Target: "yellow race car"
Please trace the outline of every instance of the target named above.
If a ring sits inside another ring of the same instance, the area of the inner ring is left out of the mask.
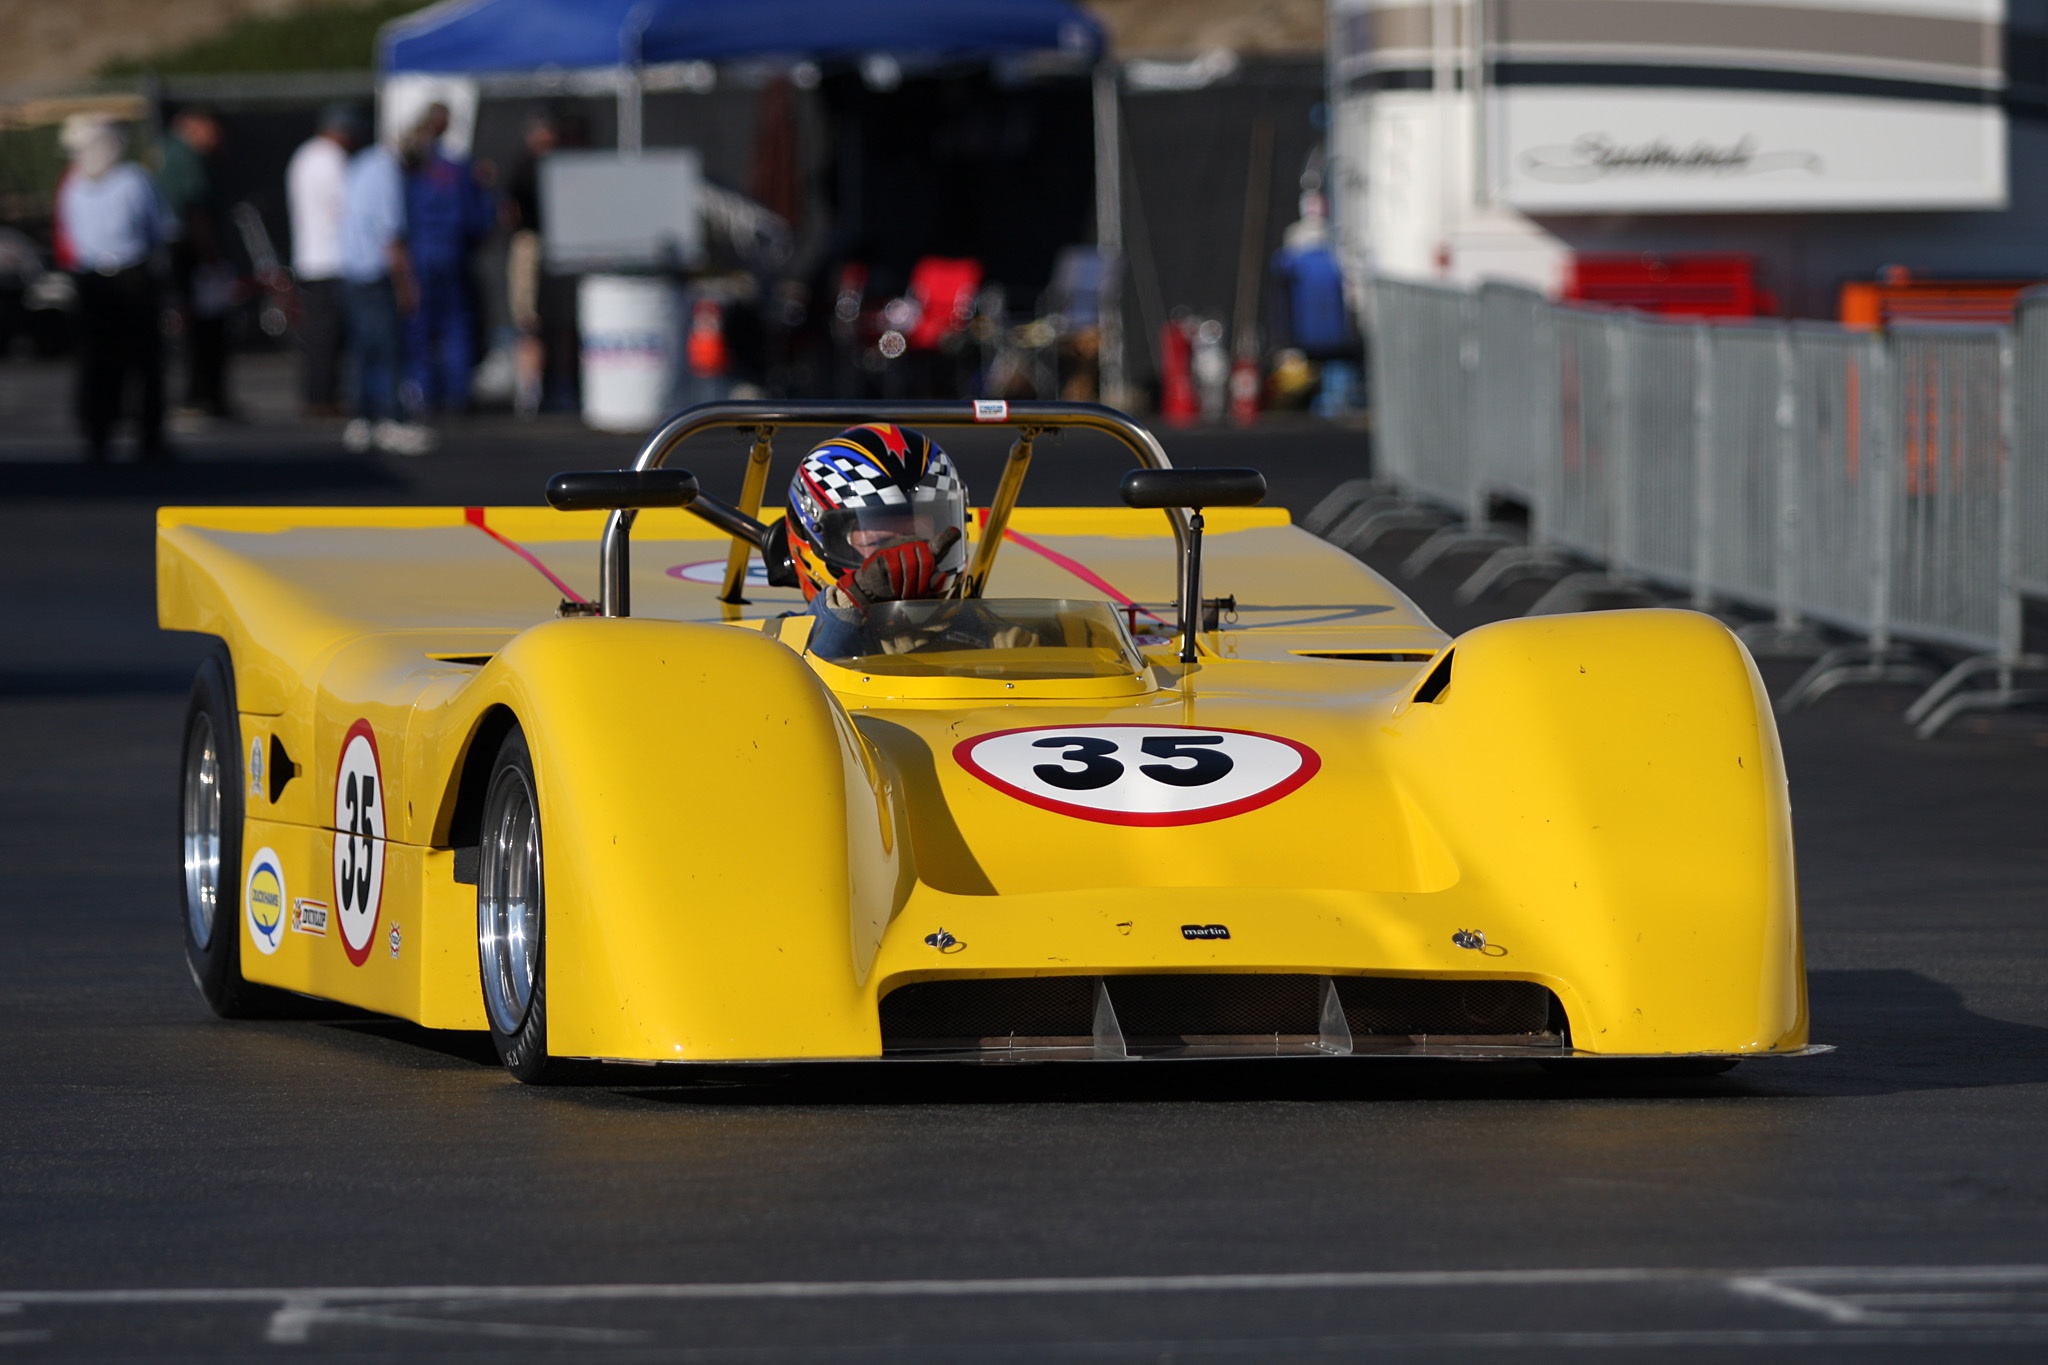
[[[311,995],[447,1029],[488,1030],[511,1072],[527,1081],[574,1075],[590,1060],[645,1064],[885,1058],[1016,1060],[1310,1056],[1663,1060],[1698,1069],[1810,1049],[1785,773],[1770,707],[1744,647],[1709,616],[1661,609],[1509,620],[1448,640],[1388,581],[1256,501],[1264,485],[1251,470],[1174,470],[1144,428],[1107,407],[983,403],[716,405],[691,409],[652,438],[631,470],[558,476],[547,508],[163,508],[157,525],[160,624],[219,640],[193,687],[183,745],[182,836],[187,957],[207,1002],[223,1016],[264,1014]],[[854,644],[811,652],[812,615],[776,571],[777,519],[760,511],[777,432],[884,419],[928,429],[1000,424],[1016,442],[949,597],[874,608]],[[1135,457],[1122,507],[1019,507],[1035,440],[1069,428],[1107,434]],[[690,436],[719,429],[753,434],[744,488],[727,504],[665,461]]]

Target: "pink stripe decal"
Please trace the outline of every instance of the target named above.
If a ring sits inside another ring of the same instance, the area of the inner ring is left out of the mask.
[[[481,507],[466,507],[465,518],[468,523],[511,551],[537,570],[569,600],[579,603],[588,603],[586,599],[553,573],[543,562],[523,546],[486,525],[485,509]]]
[[[1018,532],[1005,528],[1004,537],[1039,555],[1075,576],[1088,585],[1104,593],[1120,605],[1132,608],[1160,624],[1165,624],[1164,619],[1122,593],[1107,581],[1078,561]]]

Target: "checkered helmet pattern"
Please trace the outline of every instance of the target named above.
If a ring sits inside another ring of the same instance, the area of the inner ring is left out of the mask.
[[[819,570],[852,567],[835,562],[842,557],[829,553],[823,520],[835,512],[910,506],[914,503],[965,504],[967,486],[947,453],[922,432],[885,422],[852,427],[822,442],[805,456],[791,483],[788,502],[792,550],[801,572],[808,560],[813,578]]]

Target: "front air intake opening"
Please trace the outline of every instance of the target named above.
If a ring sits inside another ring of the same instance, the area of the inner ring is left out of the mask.
[[[1413,695],[1414,703],[1437,703],[1450,684],[1455,650],[1446,652],[1440,662],[1431,670]]]
[[[1505,1055],[1564,1047],[1563,1013],[1551,992],[1535,983],[1497,980],[1452,981],[1300,974],[1148,974],[927,981],[899,987],[881,1000],[880,1019],[884,1054],[982,1054],[1103,1055],[1105,1020],[1128,1055],[1219,1055],[1351,1052],[1483,1051]],[[1324,1007],[1332,989],[1350,1036],[1339,1036]]]

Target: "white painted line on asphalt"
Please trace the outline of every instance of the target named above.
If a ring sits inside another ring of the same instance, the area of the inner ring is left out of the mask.
[[[1424,1291],[1433,1289],[1693,1285],[1728,1291],[1742,1299],[1823,1319],[1826,1325],[1622,1330],[1572,1329],[1394,1333],[1307,1339],[1290,1344],[1315,1349],[1598,1347],[1998,1344],[2048,1342],[2048,1265],[1919,1267],[1791,1267],[1768,1270],[1624,1268],[1348,1272],[954,1279],[442,1286],[367,1286],[42,1290],[0,1291],[0,1313],[12,1316],[32,1306],[146,1307],[272,1305],[264,1337],[275,1345],[307,1343],[318,1325],[613,1345],[647,1342],[651,1331],[485,1320],[458,1315],[475,1308],[558,1304],[891,1299],[1295,1291]],[[1210,1354],[1269,1352],[1289,1341],[1182,1343]],[[1046,1342],[1030,1349],[1044,1355],[1089,1354],[1104,1343]],[[48,1340],[48,1331],[0,1332],[0,1343]],[[731,1353],[712,1348],[685,1353],[710,1359]],[[1000,1356],[1009,1348],[996,1344],[983,1353]]]
[[[1843,1320],[1825,1286],[1864,1291],[1886,1285],[2048,1283],[2048,1265],[1936,1267],[1792,1267],[1762,1270],[1679,1268],[1573,1268],[1038,1277],[1017,1278],[583,1284],[350,1286],[0,1290],[0,1305],[138,1305],[265,1303],[312,1305],[441,1301],[537,1301],[819,1299],[1184,1293],[1602,1285],[1661,1282],[1719,1282],[1747,1296],[1770,1299]]]
[[[1707,1281],[1726,1279],[1730,1272],[1677,1269],[1537,1269],[1485,1271],[1424,1271],[1013,1278],[1001,1279],[651,1283],[639,1284],[368,1286],[0,1291],[0,1304],[47,1305],[137,1305],[263,1303],[351,1303],[437,1301],[448,1299],[546,1301],[888,1298],[1362,1289],[1611,1284],[1664,1280]]]
[[[635,1344],[646,1341],[652,1334],[642,1330],[574,1327],[456,1318],[434,1318],[378,1312],[373,1308],[326,1308],[316,1300],[293,1299],[270,1316],[264,1339],[283,1345],[309,1342],[314,1325],[349,1325],[446,1334],[466,1334],[515,1339],[533,1339],[611,1345]],[[460,1304],[443,1302],[434,1306],[450,1309],[459,1308]]]
[[[1866,1316],[1863,1309],[1855,1305],[1790,1284],[1770,1276],[1742,1276],[1728,1280],[1728,1288],[1739,1295],[1795,1309],[1816,1313],[1834,1322],[1851,1325],[1863,1322]]]
[[[1319,1351],[1709,1347],[2002,1345],[2048,1340],[2048,1265],[1970,1265],[1963,1267],[1784,1267],[1767,1271],[1633,1267],[1499,1271],[1327,1271],[1278,1275],[1074,1275],[1012,1279],[860,1279],[598,1285],[347,1285],[149,1289],[0,1289],[0,1315],[13,1316],[28,1308],[204,1308],[208,1306],[273,1306],[263,1336],[275,1345],[304,1345],[319,1325],[580,1343],[589,1347],[637,1345],[654,1337],[648,1330],[485,1320],[462,1315],[478,1308],[536,1308],[543,1305],[794,1300],[959,1300],[963,1297],[1300,1291],[1419,1291],[1481,1287],[1625,1287],[1629,1285],[1698,1285],[1825,1322],[1825,1326],[1736,1326],[1655,1330],[1499,1330],[1475,1332],[1398,1332],[1283,1340],[1150,1342],[1215,1355],[1255,1355],[1289,1347]],[[1033,1355],[1102,1355],[1107,1342],[1037,1342]],[[50,1339],[48,1331],[0,1332],[0,1343]],[[732,1351],[693,1349],[691,1359],[720,1359]],[[984,1345],[983,1356],[1011,1355],[1007,1345]]]

